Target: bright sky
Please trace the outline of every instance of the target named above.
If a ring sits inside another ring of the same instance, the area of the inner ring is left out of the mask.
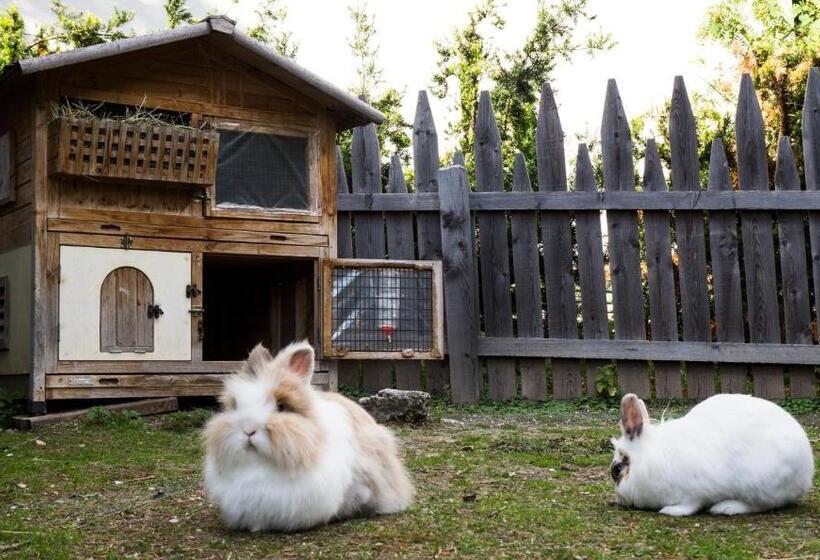
[[[706,81],[712,77],[721,53],[699,46],[695,35],[706,11],[717,0],[591,0],[591,11],[599,16],[595,24],[612,34],[618,45],[611,51],[592,59],[581,55],[570,65],[560,67],[553,84],[568,142],[568,154],[574,153],[576,133],[596,133],[599,129],[607,78],[616,78],[627,115],[634,116],[662,103],[671,94],[674,75],[684,75],[690,93],[706,87]],[[375,14],[381,65],[386,83],[406,90],[403,114],[412,122],[417,91],[428,87],[436,66],[435,39],[447,38],[455,27],[463,24],[466,14],[477,0],[370,0],[370,8]],[[348,0],[284,0],[288,13],[288,26],[300,44],[297,62],[339,86],[349,87],[355,79],[355,65],[346,42],[353,28],[347,13]],[[495,39],[502,50],[519,47],[532,28],[538,0],[508,0],[501,10],[508,26]],[[252,24],[255,2],[251,0],[188,0],[194,14],[225,13],[245,28]],[[138,13],[132,28],[139,33],[165,27],[165,16],[161,0],[118,0],[115,5]],[[20,0],[18,6],[32,29],[35,22],[50,21],[49,0]],[[108,15],[114,2],[107,0],[66,0],[67,5]],[[448,103],[433,99],[433,109],[439,133],[442,138],[449,120]],[[698,57],[709,57],[709,65],[698,64]],[[444,138],[444,148],[452,143]]]

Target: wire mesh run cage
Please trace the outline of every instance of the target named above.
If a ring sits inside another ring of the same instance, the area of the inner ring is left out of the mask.
[[[433,261],[390,261],[350,259],[326,260],[323,267],[323,289],[325,323],[323,331],[323,348],[325,356],[340,358],[384,358],[441,359],[443,345],[441,287],[441,264]]]

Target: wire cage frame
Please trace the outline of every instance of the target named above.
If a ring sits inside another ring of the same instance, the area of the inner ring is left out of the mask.
[[[322,263],[322,352],[325,357],[341,359],[378,359],[419,360],[444,359],[442,268],[440,261],[412,261],[357,259],[324,259]]]

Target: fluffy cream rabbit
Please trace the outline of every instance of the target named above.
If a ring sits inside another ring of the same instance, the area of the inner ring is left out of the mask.
[[[645,403],[634,394],[627,394],[622,401],[622,437],[612,440],[615,450],[611,470],[619,503],[624,506],[653,510],[672,516],[687,516],[706,508],[713,514],[733,515],[760,512],[785,506],[795,502],[808,493],[812,485],[814,465],[813,452],[805,431],[791,415],[774,403],[747,395],[731,394],[716,395],[698,404],[683,417],[655,424],[650,422]]]
[[[338,394],[316,391],[310,385],[314,361],[314,349],[305,341],[287,346],[275,358],[261,345],[254,349],[240,372],[226,380],[221,400],[223,410],[210,421],[206,428],[205,488],[210,497],[218,506],[227,525],[233,529],[290,531],[304,529],[351,516],[400,512],[410,505],[413,494],[412,486],[400,459],[396,441],[388,429],[376,423],[370,415],[355,403]]]

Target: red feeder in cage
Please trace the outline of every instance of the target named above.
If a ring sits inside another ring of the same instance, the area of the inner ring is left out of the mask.
[[[392,337],[395,332],[395,327],[391,324],[387,323],[381,325],[380,328],[381,331],[385,336],[387,338],[388,344],[392,344]]]

